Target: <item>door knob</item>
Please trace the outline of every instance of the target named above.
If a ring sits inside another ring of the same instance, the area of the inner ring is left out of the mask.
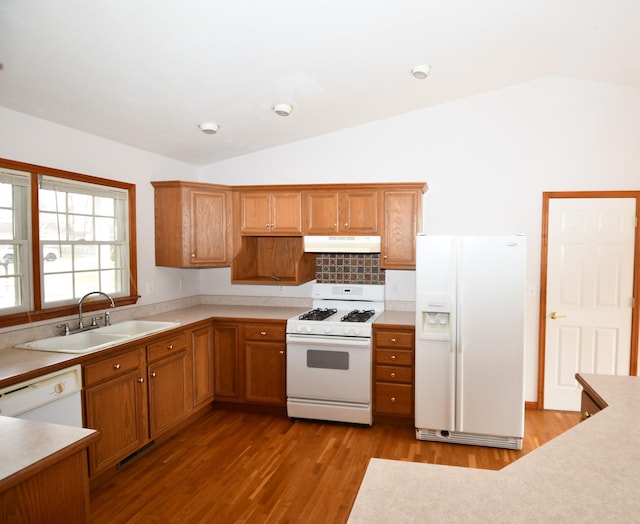
[[[566,316],[567,315],[563,315],[556,313],[558,312],[553,312],[550,314],[550,318],[556,320],[554,319],[565,318]]]

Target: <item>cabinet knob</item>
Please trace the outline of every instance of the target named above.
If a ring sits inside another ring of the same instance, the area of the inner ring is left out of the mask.
[[[151,371],[150,376],[155,378],[156,376],[156,372],[152,372]]]
[[[284,355],[284,350],[280,350],[279,353],[279,354]]]
[[[396,377],[396,373],[395,372],[391,372],[390,375],[393,379],[394,378]]]
[[[56,393],[60,393],[64,392],[65,388],[65,384],[63,383],[58,383],[54,386],[54,390]]]
[[[265,228],[268,228],[266,229],[270,228],[270,224],[268,222],[266,225],[265,223]]]
[[[389,256],[385,255],[384,254],[383,259],[387,259],[388,257]]]
[[[173,346],[174,345],[171,344],[167,345],[167,349],[170,350],[174,349],[173,348]]]
[[[118,363],[117,363],[113,365],[113,368],[117,370],[118,369],[120,369],[121,365]]]
[[[143,383],[144,382],[144,378],[142,377],[140,378],[139,378],[136,380],[140,383]]]
[[[267,333],[265,331],[261,331],[260,334],[262,336],[266,336]]]
[[[391,338],[391,340],[390,341],[394,343],[396,342],[396,338]]]
[[[345,228],[348,228],[349,226],[348,222],[347,224],[346,222],[344,225]]]
[[[196,258],[196,254],[194,253],[192,253],[191,256],[191,258]]]
[[[396,397],[391,397],[390,400],[393,404],[394,403],[396,402]]]
[[[333,226],[334,229],[337,229],[337,223],[334,223]]]
[[[589,418],[593,415],[587,411],[586,412],[585,410],[584,415],[585,420],[587,418]]]
[[[394,354],[395,355],[391,355],[390,358],[392,360],[396,360],[396,355]]]

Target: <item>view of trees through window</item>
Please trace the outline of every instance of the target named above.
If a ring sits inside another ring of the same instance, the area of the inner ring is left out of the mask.
[[[28,170],[22,171],[4,167],[0,158],[0,316],[57,308],[66,305],[76,305],[79,298],[91,291],[102,291],[114,297],[128,297],[131,293],[130,284],[136,279],[131,273],[130,191],[133,185],[96,179],[83,175],[65,174],[61,176]],[[37,249],[38,255],[36,260],[33,253]]]

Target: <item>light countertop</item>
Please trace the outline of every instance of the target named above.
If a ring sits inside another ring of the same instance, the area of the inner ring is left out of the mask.
[[[640,378],[592,375],[580,375],[609,404],[605,409],[539,448],[499,471],[493,471],[411,462],[371,459],[349,518],[349,523],[417,523],[443,521],[456,523],[487,522],[636,522],[640,514],[640,448],[637,437],[637,428],[640,421]]]
[[[0,473],[0,492],[5,491],[40,467],[44,468],[53,461],[61,459],[88,446],[93,440],[98,438],[98,434],[95,430],[58,425],[0,416]]]

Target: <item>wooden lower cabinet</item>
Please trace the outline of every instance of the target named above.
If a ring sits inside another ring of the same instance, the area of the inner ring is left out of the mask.
[[[196,409],[211,402],[214,397],[214,361],[213,338],[213,325],[209,322],[201,327],[197,327],[191,330],[192,380],[192,407]]]
[[[213,398],[213,325],[209,322],[195,325],[191,329],[153,337],[146,344],[96,359],[83,366],[84,379],[85,419],[87,427],[99,430],[99,439],[89,447],[89,467],[92,477],[115,465],[150,442],[176,426],[197,410],[206,406]]]
[[[146,369],[145,347],[140,347],[121,354],[115,355],[85,366],[84,371],[86,423],[87,427],[98,430],[100,434],[99,440],[89,447],[89,463],[90,473],[94,475],[115,464],[140,448],[148,441]]]
[[[187,352],[188,348],[188,340],[187,333],[181,333],[173,337],[169,337],[147,346],[148,374],[149,420],[149,438],[154,438],[189,415],[191,406],[189,389]]]
[[[242,322],[214,322],[214,354],[215,392],[214,399],[219,401],[278,406],[286,406],[286,362],[285,321]]]
[[[374,359],[374,405],[373,409],[374,415],[380,415],[409,418],[413,418],[414,414],[414,328],[405,326],[383,325],[379,327],[374,325],[373,337]]]
[[[228,401],[240,401],[240,346],[239,333],[240,329],[238,324],[233,322],[225,323],[219,323],[214,321],[213,330],[214,374],[214,399]]]
[[[285,326],[270,324],[244,324],[245,372],[245,400],[250,403],[261,403],[278,405],[282,406],[286,405],[286,359]]]

